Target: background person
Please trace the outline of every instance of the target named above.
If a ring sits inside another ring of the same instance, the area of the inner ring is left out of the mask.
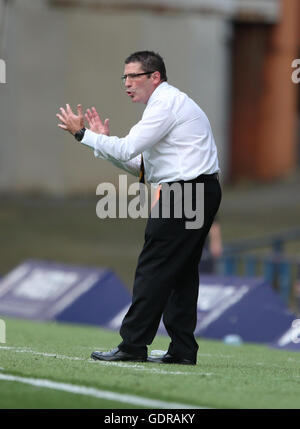
[[[207,238],[205,242],[202,255],[199,266],[199,270],[200,274],[202,273],[213,274],[217,272],[217,266],[218,260],[222,257],[223,253],[223,245],[221,227],[219,220],[216,217],[212,225]]]

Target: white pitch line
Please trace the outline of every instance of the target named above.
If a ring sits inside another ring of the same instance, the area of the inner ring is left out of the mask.
[[[142,371],[147,372],[152,374],[167,375],[177,375],[210,376],[214,373],[206,372],[197,372],[164,370],[159,368],[147,368],[146,365],[120,362],[94,361],[96,360],[68,356],[52,353],[41,352],[35,351],[29,348],[24,348],[4,346],[0,346],[0,351],[2,350],[13,351],[17,353],[29,353],[35,355],[39,355],[45,357],[53,357],[57,359],[65,359],[73,361],[82,361],[95,364],[116,367],[128,368],[137,371]]]
[[[199,353],[198,351],[197,355],[199,356],[208,357],[212,357],[217,358],[215,357],[226,358],[234,358],[237,356],[231,355],[216,354],[204,353]]]
[[[90,396],[101,399],[119,402],[148,408],[177,409],[204,409],[208,407],[199,407],[192,405],[156,400],[129,394],[122,394],[114,392],[102,390],[85,386],[76,385],[60,382],[56,382],[49,380],[16,376],[9,374],[0,374],[0,380],[18,382],[41,388],[45,388],[63,391],[75,394]]]
[[[6,346],[0,346],[0,350],[6,350],[13,351],[17,353],[28,353],[36,355],[40,355],[46,357],[53,357],[61,359],[67,359],[75,361],[76,360],[82,361],[86,360],[84,358],[65,356],[66,355],[61,355],[54,353],[38,352],[33,350],[29,348],[10,347]]]
[[[142,371],[149,372],[153,374],[157,374],[176,375],[194,375],[192,376],[199,375],[210,376],[214,374],[212,373],[198,372],[176,371],[172,371],[155,368],[148,368],[143,365],[135,365],[127,364],[123,362],[115,362],[97,361],[91,360],[88,362],[103,365],[122,367],[126,368],[130,368],[138,371]]]

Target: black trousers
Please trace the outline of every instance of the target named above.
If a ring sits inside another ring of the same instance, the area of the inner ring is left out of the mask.
[[[120,330],[120,334],[123,340],[119,346],[120,350],[141,356],[147,356],[147,345],[151,344],[156,334],[162,315],[164,324],[171,339],[168,351],[176,357],[189,359],[196,362],[198,346],[194,336],[197,319],[197,306],[199,283],[198,265],[200,260],[204,243],[221,201],[221,189],[218,179],[209,175],[203,175],[198,178],[187,182],[178,182],[182,188],[182,205],[187,195],[184,191],[185,183],[192,183],[192,191],[189,195],[195,208],[197,196],[200,192],[197,183],[204,183],[204,221],[202,227],[197,229],[186,229],[186,222],[191,220],[184,215],[180,218],[174,216],[174,209],[177,203],[176,196],[170,202],[171,210],[169,218],[163,217],[161,212],[164,204],[163,192],[160,193],[159,204],[160,214],[158,218],[149,217],[145,232],[145,240],[143,248],[138,260],[133,290],[132,304],[124,318]]]

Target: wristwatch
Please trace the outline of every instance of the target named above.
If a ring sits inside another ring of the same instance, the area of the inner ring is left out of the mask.
[[[83,128],[81,129],[74,134],[74,136],[77,141],[81,141],[83,139],[85,132],[86,128]]]

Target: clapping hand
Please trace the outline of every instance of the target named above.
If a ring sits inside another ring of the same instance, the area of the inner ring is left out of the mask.
[[[60,110],[61,114],[56,114],[57,118],[61,121],[61,124],[58,124],[59,127],[64,130],[68,131],[73,135],[78,131],[84,127],[84,118],[81,104],[77,104],[77,115],[73,112],[69,104],[66,104],[66,109],[65,109],[61,107]]]
[[[83,116],[82,105],[80,104],[77,105],[77,115],[73,112],[69,104],[66,104],[66,109],[60,107],[60,113],[56,114],[57,118],[62,122],[57,126],[62,129],[68,131],[74,135],[78,131],[84,127],[84,117],[85,116],[90,128],[90,130],[98,134],[103,134],[109,136],[109,119],[105,119],[104,124],[94,106],[92,109],[87,109],[86,114]]]
[[[85,116],[90,128],[90,130],[98,134],[103,134],[109,136],[110,133],[109,128],[109,119],[105,119],[104,124],[102,121],[98,113],[95,108],[95,107],[90,108],[92,109],[87,109]]]

